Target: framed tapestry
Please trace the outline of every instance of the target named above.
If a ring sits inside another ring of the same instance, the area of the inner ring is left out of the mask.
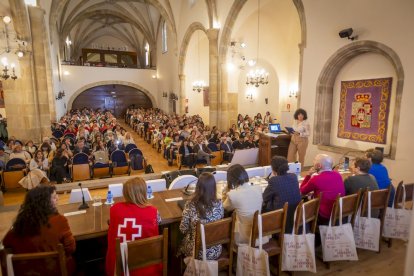
[[[341,138],[381,144],[386,144],[388,121],[392,84],[392,77],[389,78],[369,79],[365,80],[343,81],[341,83],[338,130],[338,138]]]

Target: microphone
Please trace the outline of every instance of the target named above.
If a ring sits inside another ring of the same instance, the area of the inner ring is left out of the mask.
[[[80,187],[82,195],[82,203],[78,208],[79,210],[88,209],[89,207],[87,203],[85,201],[84,192],[83,194],[82,184],[80,183],[77,185]]]
[[[184,188],[182,192],[186,195],[191,195],[195,192],[194,191],[190,191],[188,190],[190,185],[198,181],[198,177],[197,179],[195,179],[189,182],[185,188]]]

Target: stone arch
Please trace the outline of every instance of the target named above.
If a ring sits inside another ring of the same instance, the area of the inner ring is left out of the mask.
[[[137,84],[130,82],[122,81],[118,81],[112,80],[114,81],[101,81],[92,83],[84,86],[80,88],[73,93],[68,101],[67,108],[69,110],[71,109],[74,101],[77,97],[78,96],[84,91],[97,86],[108,85],[116,84],[121,85],[132,87],[137,89],[141,91],[147,96],[149,97],[152,103],[154,108],[158,106],[156,99],[153,94],[151,94],[148,90]]]
[[[383,44],[375,41],[357,41],[343,47],[336,51],[328,60],[322,70],[318,79],[316,88],[315,111],[314,130],[313,143],[319,145],[330,145],[330,139],[332,116],[333,88],[337,75],[346,63],[353,58],[359,55],[367,53],[376,53],[382,55],[390,61],[394,68],[397,76],[395,109],[391,139],[390,158],[395,160],[398,134],[399,118],[404,80],[404,70],[400,59],[394,50]]]
[[[189,43],[194,32],[198,30],[199,30],[203,31],[207,36],[207,32],[204,26],[199,22],[193,22],[187,29],[182,41],[180,51],[178,65],[178,71],[179,75],[183,75],[184,74],[185,60],[188,48]]]

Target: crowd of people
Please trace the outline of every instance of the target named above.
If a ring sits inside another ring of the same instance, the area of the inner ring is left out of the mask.
[[[184,256],[193,256],[195,244],[195,234],[197,222],[208,223],[222,219],[227,213],[236,212],[234,240],[236,245],[249,243],[255,211],[266,212],[283,208],[284,204],[288,203],[286,231],[292,231],[295,210],[302,198],[311,194],[315,197],[321,196],[318,220],[318,224],[328,224],[334,202],[338,195],[343,196],[356,193],[361,189],[375,190],[388,188],[391,184],[386,167],[382,165],[383,155],[380,150],[369,150],[364,157],[356,159],[351,166],[352,175],[343,180],[339,172],[335,170],[332,157],[325,154],[318,154],[313,161],[313,165],[300,185],[296,175],[289,173],[288,159],[280,156],[274,156],[271,161],[271,174],[268,178],[268,185],[262,194],[261,186],[251,184],[245,168],[237,163],[227,169],[227,185],[220,196],[217,195],[216,181],[212,173],[204,172],[199,176],[193,196],[185,203],[179,228],[183,237],[178,253]],[[266,117],[262,120],[259,113],[254,119],[244,118],[238,125],[234,125],[227,131],[220,131],[214,127],[210,128],[204,124],[199,116],[188,116],[168,115],[157,109],[129,109],[125,120],[136,131],[144,136],[151,132],[150,142],[164,150],[165,158],[173,158],[174,148],[185,157],[194,152],[198,158],[210,157],[206,141],[232,146],[236,140],[246,145],[245,137],[254,146],[258,133],[267,131],[265,125]],[[3,241],[4,246],[16,252],[35,252],[55,249],[58,243],[64,244],[69,269],[74,270],[72,255],[75,249],[75,243],[65,217],[59,214],[56,208],[57,198],[55,188],[46,183],[41,183],[26,194],[26,198],[20,209],[16,220]],[[33,159],[21,152],[23,147],[14,141],[12,145],[7,142],[7,150],[12,146],[12,154],[30,163],[30,168],[43,170],[56,163],[56,158],[67,160],[77,152],[86,152],[92,159],[97,150],[111,150],[112,145],[124,145],[133,141],[126,131],[121,128],[111,114],[86,109],[68,114],[52,127],[56,130],[61,130],[65,125],[65,132],[74,134],[77,138],[76,146],[65,140],[61,145],[56,145],[50,140],[45,140],[38,151],[32,149]],[[113,275],[115,267],[115,239],[126,237],[118,234],[120,226],[124,227],[126,218],[142,226],[142,235],[135,239],[140,239],[158,235],[162,218],[155,207],[151,205],[147,199],[147,187],[143,178],[137,177],[123,183],[123,195],[125,202],[116,203],[110,210],[106,264],[107,275]],[[296,128],[298,138],[307,138],[310,129],[303,122],[307,115],[300,111],[295,116],[300,126]],[[131,272],[131,276],[147,274],[156,275],[162,274],[162,265],[154,265]],[[223,250],[221,244],[207,248],[207,259],[213,260],[218,258]],[[34,144],[25,145],[29,153]],[[196,257],[201,258],[201,252],[195,252]],[[300,139],[295,139],[299,144],[305,142]],[[264,237],[265,243],[271,237]],[[124,230],[132,232],[133,228]]]

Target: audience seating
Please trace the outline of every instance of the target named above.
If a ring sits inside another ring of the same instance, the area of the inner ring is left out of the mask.
[[[121,175],[126,174],[130,175],[130,164],[128,160],[127,159],[125,152],[121,150],[116,150],[112,152],[110,159],[112,163],[112,175]]]
[[[402,208],[403,190],[403,184],[405,188],[406,197],[405,198],[406,202],[413,202],[414,200],[413,198],[414,194],[414,183],[406,184],[405,183],[404,185],[402,180],[398,185],[396,191],[394,203],[394,208]],[[411,209],[413,209],[413,204],[411,204]],[[406,208],[408,207],[406,206],[405,206]]]
[[[19,158],[12,158],[6,163],[4,171],[2,173],[2,181],[3,183],[2,188],[4,192],[8,189],[18,188],[22,186],[18,183],[26,174],[26,165],[25,161]]]
[[[130,271],[132,270],[141,268],[156,264],[162,263],[163,267],[163,276],[167,276],[168,262],[168,228],[164,228],[163,235],[132,241],[127,243],[128,253],[127,252],[128,260],[128,268]],[[123,267],[121,253],[120,243],[120,239],[118,237],[116,240],[116,275],[123,275]]]
[[[72,160],[71,173],[72,181],[88,180],[91,178],[90,169],[89,158],[87,154],[83,153],[78,153],[76,154],[75,154]]]
[[[46,275],[59,275],[64,276],[68,275],[66,264],[66,260],[64,248],[62,244],[57,244],[57,251],[44,252],[38,253],[14,254],[9,254],[5,257],[8,259],[7,264],[7,268],[10,273],[17,276]]]
[[[362,193],[363,193],[361,189],[360,189],[358,193],[342,197],[342,213],[342,217],[345,218],[350,216],[351,218],[350,222],[353,226],[358,209],[360,205]],[[339,219],[340,212],[339,199],[341,198],[339,195],[333,205],[332,221],[332,225],[336,225]]]
[[[391,184],[388,189],[377,190],[371,191],[365,191],[364,195],[363,196],[361,214],[365,216],[367,215],[368,207],[368,192],[371,192],[371,211],[374,210],[379,210],[380,212],[380,216],[379,218],[381,222],[380,231],[380,237],[382,237],[382,233],[385,215],[386,208],[388,207],[389,198],[392,187],[391,188]],[[391,245],[391,239],[387,239],[389,240],[387,241],[389,248]],[[378,254],[381,250],[381,242],[379,245],[379,249]]]
[[[196,176],[190,175],[183,175],[178,177],[172,181],[169,187],[169,190],[186,188],[185,187],[189,184],[193,184],[196,185],[196,183],[198,179]]]
[[[256,167],[252,168],[247,168],[246,171],[249,177],[250,178],[258,176],[259,177],[264,177],[262,176],[266,173],[264,173],[264,167]]]
[[[210,223],[204,224],[205,238],[206,248],[217,245],[222,245],[222,252],[218,259],[217,258],[218,263],[219,271],[226,270],[228,275],[232,275],[233,259],[233,254],[229,253],[234,246],[234,231],[235,219],[236,215],[234,211],[232,217],[226,218]],[[196,228],[195,241],[195,251],[197,255],[202,248],[201,235],[200,224],[202,223],[198,222]]]
[[[122,197],[123,195],[123,184],[121,183],[117,184],[109,184],[108,186],[108,190],[112,192],[113,197]]]
[[[268,253],[269,258],[273,256],[278,256],[278,262],[276,266],[273,266],[278,269],[276,274],[280,276],[282,262],[283,242],[283,236],[285,232],[286,219],[287,213],[288,203],[285,203],[282,209],[277,210],[261,214],[262,216],[262,229],[263,237],[278,234],[278,239],[271,238],[268,243],[264,244],[262,248]],[[258,220],[259,211],[255,211],[252,228],[251,242],[250,246],[255,247],[256,241],[259,237]]]
[[[130,157],[129,158],[131,173],[137,172],[144,171],[147,164],[145,159],[142,153],[142,151],[136,148],[134,148],[130,150],[128,156]]]
[[[147,186],[151,186],[153,192],[158,192],[167,190],[166,184],[166,180],[164,179],[157,179],[155,180],[150,180],[146,181]]]
[[[82,194],[81,189],[72,189],[70,194],[69,203],[77,203],[82,202]],[[91,201],[92,199],[91,195],[88,188],[82,188],[85,199],[85,201]]]
[[[135,149],[138,147],[134,144],[127,144],[125,147],[125,152],[129,153],[130,150]]]

